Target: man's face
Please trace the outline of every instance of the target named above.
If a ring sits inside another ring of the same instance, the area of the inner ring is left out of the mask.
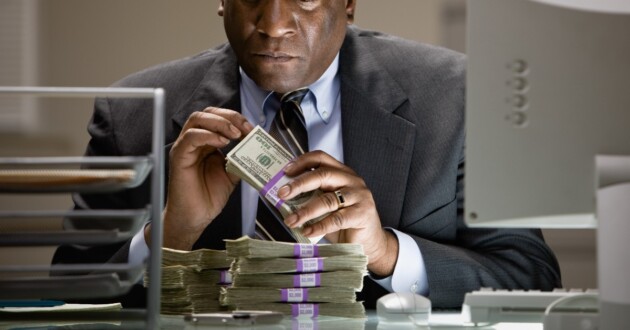
[[[246,73],[263,89],[280,93],[284,93],[297,88],[306,86],[316,81],[330,65],[340,48],[345,36],[346,25],[352,22],[355,2],[351,0],[222,0],[218,12],[223,18],[227,37],[238,58],[239,63]]]

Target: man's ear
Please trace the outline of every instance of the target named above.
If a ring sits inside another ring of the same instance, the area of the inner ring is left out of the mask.
[[[221,0],[219,6],[218,10],[217,12],[219,16],[223,17],[224,15],[224,2],[225,1]]]
[[[347,0],[346,7],[346,13],[348,20],[348,24],[352,24],[354,21],[354,16],[356,4],[356,0]]]

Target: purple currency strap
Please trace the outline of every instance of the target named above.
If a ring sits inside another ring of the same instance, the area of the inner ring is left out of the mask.
[[[281,302],[307,302],[308,300],[308,289],[296,288],[290,288],[286,289],[280,289],[281,293]]]
[[[321,284],[321,273],[304,273],[306,274],[301,274],[293,275],[293,286],[297,288],[308,287],[319,287]]]
[[[296,267],[298,273],[305,273],[320,272],[324,270],[324,265],[323,258],[305,258],[303,259],[296,259]]]
[[[315,318],[319,316],[319,305],[317,304],[291,304],[292,312],[292,317],[301,317],[305,316]]]
[[[314,244],[299,244],[299,243],[294,245],[294,257],[301,258],[319,257],[318,248],[318,246]]]

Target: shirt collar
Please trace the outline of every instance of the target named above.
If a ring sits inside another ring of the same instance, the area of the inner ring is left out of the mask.
[[[336,102],[339,96],[340,88],[339,78],[337,74],[339,66],[339,55],[338,53],[331,64],[318,80],[309,86],[310,93],[306,96],[304,101],[311,102],[322,120],[327,124],[336,106]],[[267,118],[272,117],[269,108],[275,109],[277,105],[276,99],[272,97],[273,91],[266,91],[262,89],[239,67],[241,78],[242,90],[249,96],[246,98],[252,102],[248,106],[249,110],[255,118]],[[273,110],[273,115],[275,115],[275,110]]]

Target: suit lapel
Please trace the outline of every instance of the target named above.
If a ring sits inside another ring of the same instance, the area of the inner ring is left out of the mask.
[[[184,102],[182,105],[172,117],[173,122],[178,125],[180,130],[192,112],[202,110],[209,106],[218,107],[240,111],[239,76],[236,58],[230,47],[226,46],[220,49],[219,53],[202,80],[191,96],[188,101]]]
[[[359,49],[351,42],[345,42],[340,58],[342,128],[344,155],[344,162],[358,173],[366,182],[373,194],[383,226],[398,227],[400,220],[414,144],[415,132],[415,125],[395,113],[403,108],[408,105],[407,96],[394,79],[384,70],[379,69],[380,65],[369,51]],[[347,40],[352,40],[351,35]]]

